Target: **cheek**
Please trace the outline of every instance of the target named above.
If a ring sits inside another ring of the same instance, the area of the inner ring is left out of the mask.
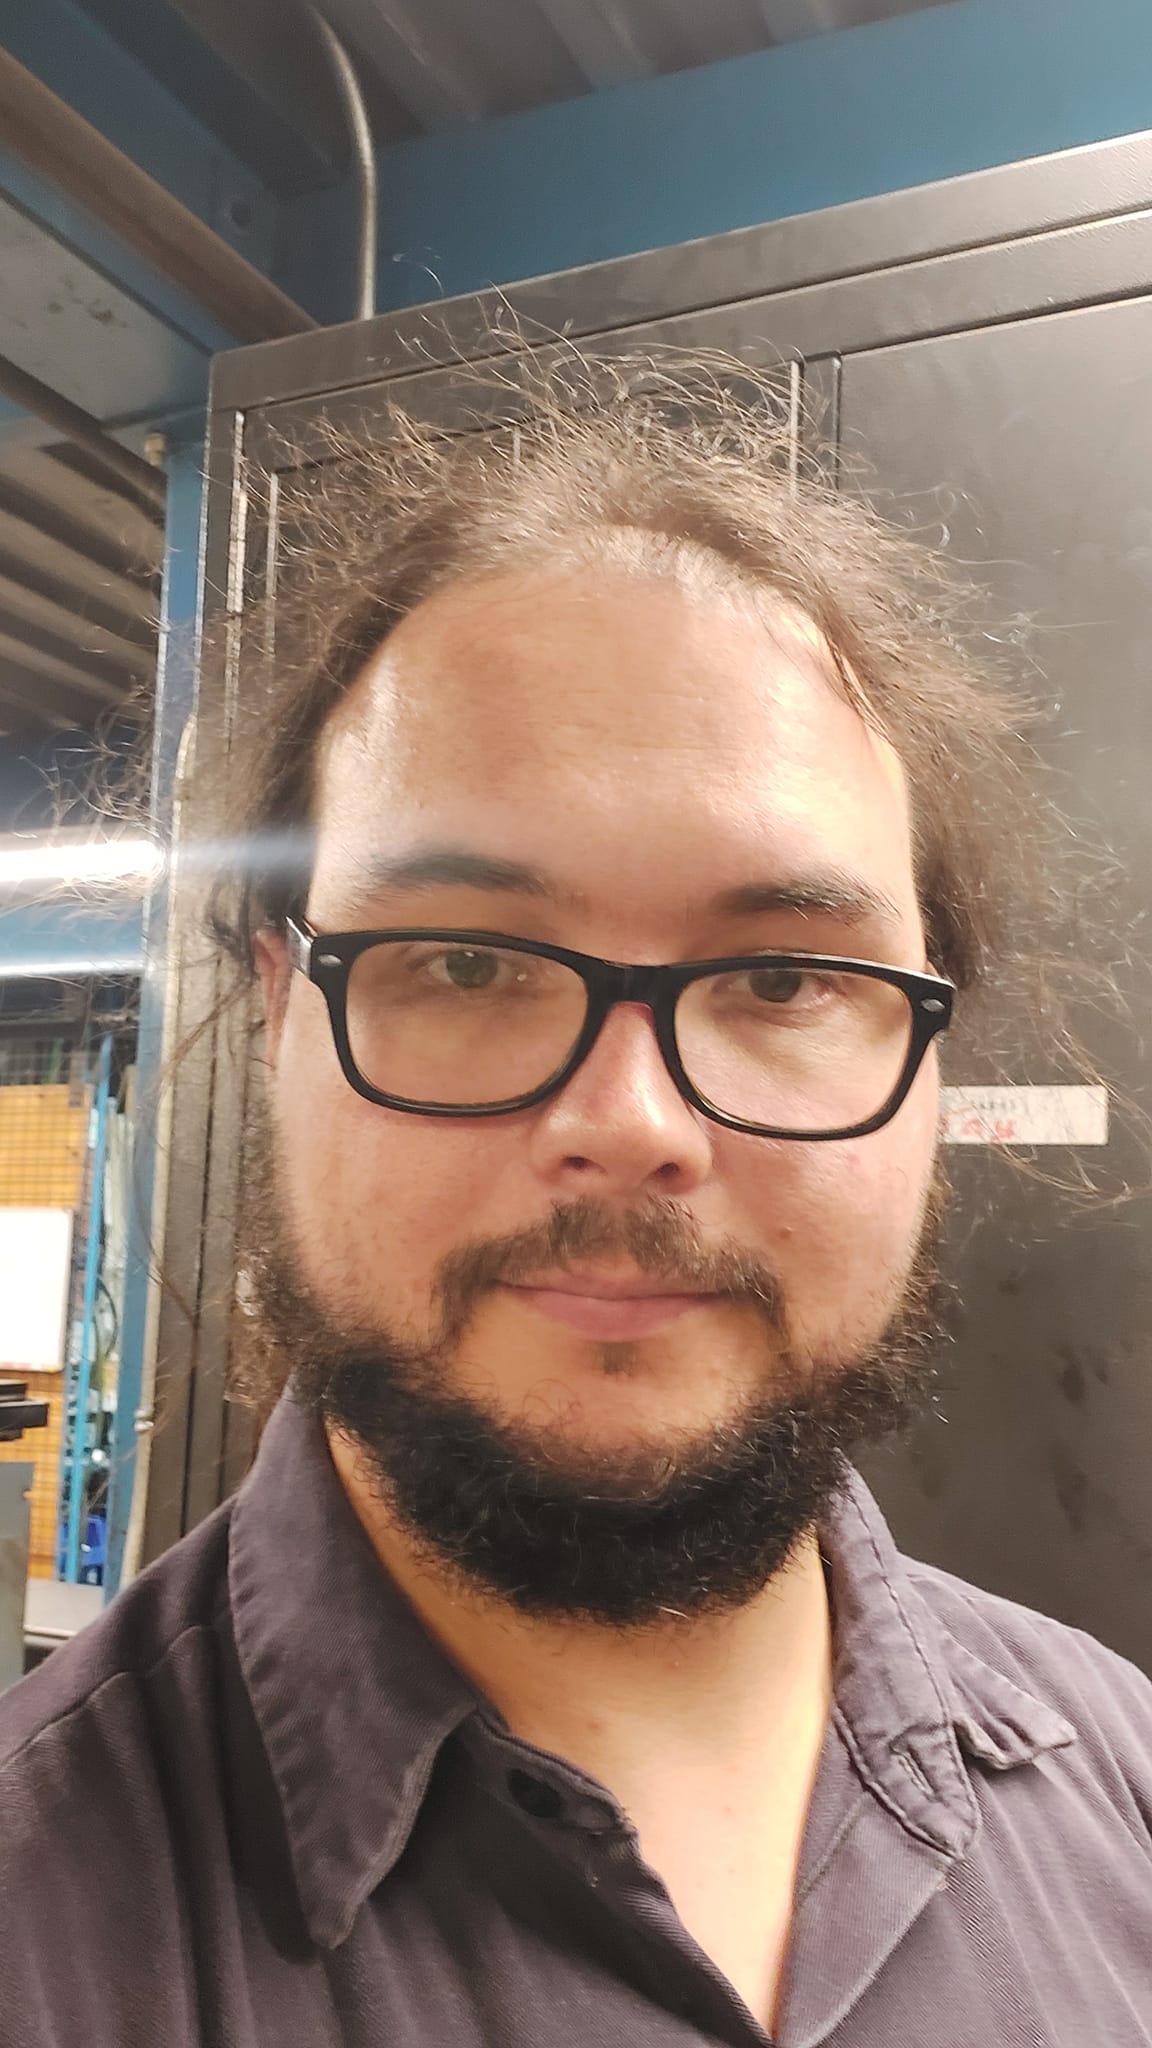
[[[761,1173],[756,1206],[758,1233],[778,1265],[797,1336],[817,1348],[873,1338],[888,1319],[901,1294],[920,1237],[935,1155],[937,1117],[934,1088],[909,1101],[892,1124],[862,1140],[829,1144],[778,1149],[773,1173]]]
[[[478,1127],[430,1120],[386,1110],[364,1100],[346,1083],[330,1044],[318,1035],[313,1017],[306,1013],[287,1020],[273,1083],[273,1109],[278,1135],[279,1184],[304,1275],[326,1302],[348,1314],[424,1326],[432,1277],[444,1255],[484,1229],[484,1219],[503,1174],[503,1134],[493,1125],[490,1139]]]

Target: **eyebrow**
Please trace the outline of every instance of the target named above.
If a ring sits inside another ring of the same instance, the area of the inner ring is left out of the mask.
[[[359,861],[354,901],[357,905],[385,892],[417,892],[434,887],[465,886],[488,892],[521,896],[561,903],[574,908],[583,907],[586,900],[551,877],[544,870],[519,862],[478,854],[460,848],[434,847],[398,857],[370,856]]]
[[[372,856],[360,861],[354,903],[358,906],[385,892],[417,893],[430,888],[457,886],[560,904],[571,909],[587,909],[587,899],[539,867],[450,847],[433,847],[397,857]],[[720,893],[705,907],[708,914],[731,918],[785,912],[833,916],[848,925],[901,922],[901,913],[894,899],[865,881],[837,869],[795,878],[747,882]]]
[[[900,923],[900,908],[892,897],[857,878],[837,871],[786,881],[742,884],[714,898],[709,908],[720,916],[735,916],[786,911],[834,916],[847,925],[857,925],[871,922]]]

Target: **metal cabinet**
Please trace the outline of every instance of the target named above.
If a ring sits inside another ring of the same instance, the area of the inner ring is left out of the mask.
[[[214,382],[207,562],[212,605],[232,619],[231,653],[205,666],[197,708],[201,750],[223,746],[235,694],[259,687],[243,638],[247,598],[275,582],[280,527],[305,463],[323,458],[322,420],[379,432],[385,396],[458,431],[514,415],[514,395],[494,382],[490,419],[462,413],[461,367],[491,356],[515,374],[499,336],[509,302],[524,330],[607,354],[655,343],[723,348],[778,373],[782,403],[843,452],[843,487],[873,491],[892,514],[939,530],[989,587],[990,620],[1032,614],[1036,689],[1063,707],[1048,742],[1072,810],[1114,846],[1113,891],[1099,957],[1121,956],[1130,1007],[1139,1014],[1152,990],[1144,917],[1152,821],[1147,799],[1152,707],[1144,650],[1152,596],[1152,136],[1104,145],[612,263],[514,288],[237,352],[218,360]],[[1152,1670],[1152,1603],[1146,1594],[1152,1537],[1152,1372],[1152,1202],[1136,1193],[1122,1204],[1071,1207],[1050,1186],[983,1158],[959,1157],[952,1260],[963,1308],[956,1347],[944,1364],[946,1424],[931,1420],[900,1450],[867,1462],[900,1540],[913,1551],[1091,1630]],[[176,1087],[168,1237],[188,1318],[173,1306],[161,1327],[161,1374],[173,1401],[153,1453],[146,1546],[152,1554],[197,1518],[236,1477],[243,1435],[226,1439],[222,1403],[241,1090],[224,1049],[209,1036]],[[1089,1047],[1120,1096],[1148,1106],[1148,1062],[1136,1032],[1089,1018]],[[1102,1165],[1115,1188],[1149,1181],[1148,1151],[1122,1120]],[[186,1023],[202,1002],[185,976]]]
[[[1150,904],[1152,897],[1152,296],[862,352],[843,363],[841,445],[865,449],[885,510],[946,531],[949,547],[979,570],[989,629],[1017,620],[1034,672],[1025,679],[1048,714],[1040,730],[1060,805],[1081,836],[1074,864],[1090,886],[1079,948],[1104,993],[1114,984],[1128,1011],[1089,999],[1081,1030],[1112,1094],[1112,1132],[1097,1200],[1077,1203],[1002,1162],[964,1156],[952,1251],[960,1292],[959,1345],[944,1366],[946,1427],[926,1425],[899,1461],[885,1461],[884,1500],[907,1547],[981,1583],[1090,1629],[1152,1670],[1152,1201],[1115,1195],[1148,1185],[1152,1164],[1141,1120],[1152,1103]],[[1037,1166],[1055,1177],[1073,1163],[1058,1151],[1037,1153]]]

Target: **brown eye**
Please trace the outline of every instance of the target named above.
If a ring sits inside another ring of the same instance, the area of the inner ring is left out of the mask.
[[[803,971],[799,969],[775,967],[752,970],[747,974],[747,984],[749,993],[761,1001],[777,1004],[785,1004],[794,1000],[801,990],[805,979]]]
[[[494,953],[471,949],[458,949],[443,953],[438,964],[444,978],[456,989],[473,990],[490,988],[498,977],[501,963]]]

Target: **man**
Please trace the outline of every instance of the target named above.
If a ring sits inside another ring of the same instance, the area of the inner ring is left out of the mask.
[[[3,1703],[3,2041],[14,2048],[619,2043],[864,2048],[1152,2043],[1152,1692],[1141,1674],[1086,1637],[900,1556],[847,1451],[914,1413],[930,1382],[939,1043],[954,997],[985,976],[1021,776],[1006,709],[952,643],[914,555],[856,510],[788,479],[773,432],[715,388],[685,413],[623,372],[591,411],[569,418],[541,396],[514,443],[436,442],[409,423],[364,458],[308,587],[324,633],[318,659],[252,708],[248,873],[217,902],[216,930],[262,987],[267,1067],[244,1255],[259,1320],[259,1396],[281,1398],[242,1494],[125,1592],[104,1619]]]

